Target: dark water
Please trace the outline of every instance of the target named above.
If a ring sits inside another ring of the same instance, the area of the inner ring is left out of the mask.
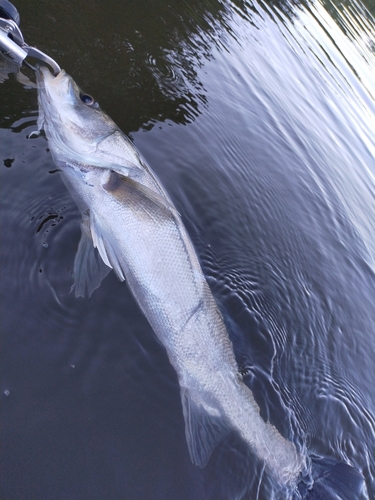
[[[224,312],[241,370],[255,395],[264,417],[274,423],[282,434],[313,454],[347,462],[362,472],[367,486],[361,498],[375,499],[375,244],[374,240],[375,156],[375,10],[373,4],[356,2],[220,1],[58,2],[17,2],[25,39],[53,56],[134,140],[173,198],[193,239],[211,287]],[[205,469],[195,467],[188,456],[177,380],[165,353],[125,286],[111,274],[89,300],[70,296],[73,261],[79,238],[79,214],[53,165],[45,138],[28,139],[37,119],[36,90],[24,88],[12,75],[0,87],[1,317],[1,500],[132,500],[285,499],[257,461],[233,433],[215,451]]]

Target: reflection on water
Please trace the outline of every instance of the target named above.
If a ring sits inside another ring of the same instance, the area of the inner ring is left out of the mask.
[[[230,28],[230,9],[220,2],[209,0],[192,2],[182,1],[172,7],[169,1],[148,2],[144,0],[140,2],[125,2],[120,6],[117,1],[98,2],[87,11],[87,2],[75,2],[73,18],[71,6],[65,3],[52,5],[48,2],[40,2],[37,10],[33,4],[19,2],[24,37],[31,44],[35,43],[54,58],[86,88],[95,94],[101,92],[103,80],[102,66],[96,61],[106,61],[106,69],[104,77],[107,82],[107,102],[100,103],[110,112],[112,108],[121,109],[126,131],[135,130],[142,126],[150,129],[155,122],[170,119],[178,123],[188,123],[197,116],[199,108],[206,104],[206,95],[197,74],[205,59],[211,58],[212,46],[224,47]]]
[[[361,498],[375,497],[375,450],[374,339],[374,222],[375,92],[374,19],[370,4],[347,0],[340,2],[216,2],[102,2],[69,4],[43,1],[37,4],[18,2],[25,39],[51,55],[91,94],[125,131],[132,131],[136,145],[149,161],[176,203],[194,241],[208,280],[225,314],[241,372],[260,405],[262,416],[276,425],[280,432],[310,453],[348,462],[363,473],[367,487]],[[79,214],[53,165],[45,138],[27,138],[36,125],[36,90],[24,89],[12,76],[0,86],[1,263],[2,415],[1,498],[108,499],[286,499],[237,436],[231,435],[217,448],[205,470],[193,467],[187,453],[177,380],[164,352],[124,285],[111,274],[89,300],[76,300],[69,292],[72,281],[72,266],[79,237]]]
[[[170,119],[177,123],[189,123],[207,103],[206,93],[198,75],[199,70],[212,55],[214,48],[225,51],[230,38],[236,38],[241,44],[241,32],[233,22],[237,15],[258,27],[264,12],[275,20],[285,18],[286,25],[298,17],[304,11],[298,1],[290,3],[285,0],[271,0],[261,4],[239,1],[222,3],[215,0],[196,2],[181,1],[172,8],[168,1],[127,3],[119,6],[117,2],[98,3],[87,12],[87,2],[75,2],[73,19],[70,6],[40,2],[37,10],[31,3],[18,3],[25,39],[31,44],[36,43],[40,48],[53,57],[86,88],[106,100],[101,105],[111,114],[115,109],[121,118],[125,131],[134,131],[141,127],[149,129],[154,123]],[[359,51],[366,60],[364,68],[368,80],[373,70],[373,57],[367,57],[366,52],[374,50],[373,34],[374,30],[373,18],[363,5],[349,1],[348,6],[326,2],[324,6],[332,17],[328,16],[320,3],[310,1],[307,10],[317,16],[323,27],[341,48],[350,65],[357,71],[356,63],[351,60]],[[106,93],[103,97],[101,60],[106,60],[105,74]],[[338,41],[337,27],[332,19],[336,21],[349,40],[342,36]]]

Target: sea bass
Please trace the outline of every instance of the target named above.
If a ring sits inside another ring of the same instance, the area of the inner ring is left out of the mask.
[[[74,266],[76,295],[90,295],[110,269],[114,270],[120,280],[125,280],[146,318],[165,348],[179,380],[187,443],[192,462],[202,467],[206,464],[214,447],[232,430],[236,431],[265,465],[269,472],[282,484],[293,484],[306,465],[305,456],[298,452],[294,444],[280,435],[276,428],[262,419],[252,393],[240,376],[229,337],[223,319],[203,273],[191,241],[176,209],[160,182],[129,140],[100,108],[92,97],[82,92],[70,76],[63,71],[54,77],[46,67],[39,67],[37,71],[38,93],[40,113],[38,124],[45,132],[53,158],[83,215],[82,234]]]

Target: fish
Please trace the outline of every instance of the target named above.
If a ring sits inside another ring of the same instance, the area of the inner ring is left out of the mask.
[[[230,432],[235,431],[264,465],[269,474],[283,486],[295,485],[307,465],[306,453],[279,433],[276,427],[262,418],[258,405],[250,389],[244,382],[236,362],[232,344],[223,317],[207,282],[194,247],[180,216],[166,190],[130,140],[101,108],[92,96],[83,92],[71,77],[63,70],[55,76],[44,65],[36,69],[39,107],[38,130],[44,130],[54,162],[58,168],[82,215],[81,237],[74,263],[74,289],[77,296],[91,295],[112,268],[121,281],[125,280],[135,299],[156,335],[165,348],[170,362],[178,377],[188,450],[193,463],[202,468],[206,465],[214,449]]]

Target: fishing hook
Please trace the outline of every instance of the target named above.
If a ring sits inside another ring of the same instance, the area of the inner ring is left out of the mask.
[[[7,0],[0,0],[0,52],[3,56],[17,65],[20,66],[24,63],[35,71],[35,67],[28,62],[26,58],[30,57],[41,61],[50,66],[56,76],[61,70],[60,66],[49,56],[40,50],[25,43],[22,33],[19,27],[20,17],[16,8]]]

